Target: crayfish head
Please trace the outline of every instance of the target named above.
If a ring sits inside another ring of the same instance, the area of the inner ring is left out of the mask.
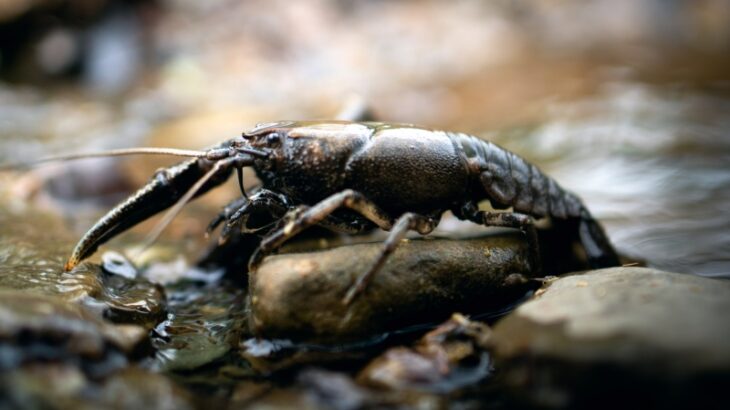
[[[287,121],[273,123],[261,124],[243,135],[243,139],[253,148],[268,153],[269,157],[264,160],[256,159],[254,169],[266,188],[292,197],[306,203],[313,203],[343,188],[346,164],[353,154],[367,143],[373,132],[368,124],[344,121]]]
[[[373,129],[366,123],[361,123],[345,121],[283,121],[277,122],[260,124],[250,131],[243,134],[243,144],[268,154],[268,160],[270,167],[276,164],[287,167],[293,164],[306,164],[310,162],[322,163],[331,159],[347,159],[352,153],[356,149],[372,135]]]
[[[259,156],[255,158],[254,166],[258,171],[271,170],[276,167],[276,163],[282,161],[286,156],[287,142],[292,125],[296,123],[289,121],[266,123],[259,124],[250,131],[243,133],[240,141],[233,142],[236,149],[251,149],[265,154],[265,156]]]

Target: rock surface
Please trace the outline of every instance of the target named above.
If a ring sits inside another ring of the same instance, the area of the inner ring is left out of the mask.
[[[652,407],[684,407],[718,404],[715,400],[723,398],[730,381],[730,319],[726,316],[730,308],[730,281],[719,280],[642,268],[612,268],[561,278],[538,291],[533,299],[518,308],[495,326],[491,345],[502,381],[515,389],[516,397],[526,398],[533,404],[555,407],[592,406],[612,408],[629,403]]]
[[[75,366],[51,363],[41,365],[25,367],[6,373],[0,373],[0,409],[79,409],[83,410],[104,409],[130,410],[137,409],[187,410],[196,408],[190,394],[177,385],[166,376],[136,367],[127,367],[102,380],[90,379]]]
[[[401,346],[391,348],[368,364],[358,375],[358,381],[363,384],[377,388],[398,391],[414,390],[447,393],[462,387],[475,384],[486,377],[490,370],[489,356],[485,348],[491,332],[487,325],[480,322],[472,321],[460,314],[454,314],[450,319],[422,337],[413,348]]]
[[[465,240],[431,239],[408,240],[402,243],[367,288],[348,308],[342,304],[342,298],[357,276],[370,268],[382,248],[382,243],[360,244],[313,253],[285,254],[268,258],[250,279],[251,305],[251,325],[255,333],[266,337],[325,342],[355,340],[411,325],[434,322],[448,318],[455,311],[469,313],[482,312],[501,307],[525,294],[527,287],[524,278],[531,274],[525,242],[519,232],[499,231],[483,237]]]
[[[46,296],[18,291],[0,290],[0,371],[34,363],[54,362],[73,363],[78,365],[95,378],[115,371],[127,365],[126,357],[140,351],[147,338],[147,333],[143,327],[132,325],[115,325],[105,321],[83,306],[65,301],[55,296]]]

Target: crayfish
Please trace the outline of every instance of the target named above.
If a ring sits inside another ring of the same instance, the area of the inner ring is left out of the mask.
[[[319,225],[338,232],[357,233],[378,228],[389,232],[379,256],[368,271],[362,272],[344,296],[343,302],[348,305],[366,286],[410,230],[426,236],[437,226],[443,213],[450,210],[457,218],[488,226],[510,227],[522,230],[537,260],[539,256],[534,219],[547,218],[557,221],[565,221],[581,244],[592,267],[618,266],[618,257],[602,228],[577,196],[563,189],[551,178],[518,156],[492,143],[461,133],[423,129],[414,126],[372,122],[290,122],[262,123],[250,131],[204,151],[133,149],[118,154],[149,153],[180,155],[193,158],[157,173],[149,183],[106,214],[80,240],[64,267],[68,272],[109,239],[166,208],[172,207],[171,216],[191,199],[224,182],[236,169],[243,197],[235,201],[212,223],[212,227],[224,222],[223,236],[229,235],[237,229],[245,231],[252,213],[267,213],[275,223],[266,231],[249,261],[249,272],[253,273],[260,262],[290,239],[309,227]],[[241,169],[251,166],[263,184],[251,194],[243,190]],[[511,212],[488,212],[478,208],[481,201],[489,201],[495,211],[511,208]]]

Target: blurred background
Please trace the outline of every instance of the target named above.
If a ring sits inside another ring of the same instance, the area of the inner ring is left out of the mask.
[[[579,194],[604,225],[619,251],[663,269],[712,276],[730,275],[730,0],[477,1],[233,0],[75,0],[1,0],[0,5],[0,162],[28,161],[43,155],[135,146],[203,147],[239,134],[259,121],[331,118],[356,97],[367,103],[380,120],[466,132],[490,139],[536,163],[567,188]],[[87,161],[44,167],[12,182],[12,196],[33,197],[40,206],[71,216],[87,211],[96,215],[145,181],[161,163],[144,159]],[[235,183],[200,204],[214,212],[236,195]],[[188,216],[190,231],[200,233],[209,219]]]

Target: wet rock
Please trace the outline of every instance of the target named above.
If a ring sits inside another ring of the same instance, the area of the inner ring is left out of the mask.
[[[330,342],[358,339],[410,325],[435,322],[447,318],[453,311],[478,312],[496,308],[525,294],[525,286],[514,280],[505,283],[505,278],[515,274],[531,276],[526,246],[519,232],[500,231],[480,238],[460,240],[436,239],[421,239],[404,241],[362,294],[357,297],[349,307],[343,305],[342,298],[357,276],[368,270],[374,262],[382,247],[381,243],[360,244],[317,252],[279,255],[267,258],[255,274],[250,276],[251,324],[254,332],[265,337]]]
[[[185,410],[195,408],[189,394],[162,375],[153,373],[134,367],[124,369],[101,381],[88,380],[76,367],[51,364],[22,368],[7,374],[0,374],[0,408],[29,409],[98,409],[102,408],[125,409],[139,409],[144,408],[164,410],[180,409]]]
[[[308,393],[308,399],[315,403],[321,408],[330,408],[346,410],[362,409],[364,405],[372,402],[367,391],[358,385],[346,374],[316,369],[309,369],[300,373],[298,377],[298,381]]]
[[[277,373],[309,366],[320,366],[347,363],[358,363],[362,362],[372,355],[372,350],[379,347],[388,335],[377,335],[374,339],[350,344],[323,345],[303,343],[294,343],[289,340],[267,340],[253,337],[242,340],[239,346],[240,357],[246,362],[249,368],[249,374],[270,376]]]
[[[730,385],[730,320],[726,317],[730,307],[730,281],[720,280],[643,268],[612,268],[561,278],[537,292],[533,300],[525,303],[495,326],[492,341],[496,364],[504,383],[514,389],[514,396],[542,406],[555,407],[583,407],[616,408],[621,405],[668,408],[715,408],[726,399],[726,386]]]
[[[256,383],[246,382],[236,386],[232,393],[228,408],[231,409],[252,408],[278,410],[296,409],[307,410],[318,410],[324,408],[328,408],[319,403],[304,391],[301,389],[289,387],[280,387],[273,384],[265,383]]]
[[[97,402],[84,406],[88,408],[110,407],[126,409],[138,409],[143,408],[167,410],[179,409],[183,410],[195,408],[190,394],[176,385],[168,378],[162,375],[153,373],[134,367],[130,367],[117,374],[102,384]]]
[[[486,350],[487,341],[492,331],[483,323],[470,321],[462,315],[454,314],[451,319],[425,335],[414,348],[398,347],[390,349],[370,363],[358,376],[358,381],[367,385],[392,390],[415,390],[442,393],[447,393],[459,388],[479,382],[489,374],[490,368],[489,356]]]
[[[36,362],[58,362],[75,364],[92,377],[99,377],[119,369],[127,365],[127,357],[131,355],[139,355],[147,340],[147,333],[142,327],[130,325],[114,325],[104,321],[95,314],[82,306],[65,301],[60,298],[16,291],[0,290],[0,371]]]
[[[117,252],[109,251],[102,254],[102,262],[101,266],[104,272],[114,275],[118,275],[128,279],[135,279],[138,273],[137,270],[129,260]]]
[[[449,404],[454,408],[479,408],[477,407],[460,406],[461,403],[449,402],[447,398],[431,394],[411,391],[388,392],[380,391],[358,385],[348,373],[317,368],[308,368],[300,372],[296,377],[295,382],[284,386],[280,384],[245,381],[236,385],[231,395],[230,408],[234,408],[299,409],[338,409],[347,410],[376,408],[429,409],[449,408]]]

